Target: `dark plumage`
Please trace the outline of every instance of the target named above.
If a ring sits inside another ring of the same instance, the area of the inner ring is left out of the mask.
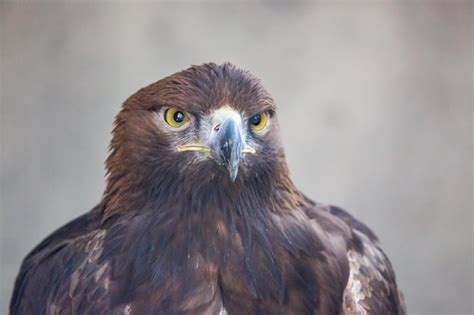
[[[163,79],[142,89],[127,99],[116,119],[110,155],[107,161],[108,180],[103,199],[94,209],[69,223],[48,237],[25,258],[16,282],[10,306],[11,314],[260,314],[403,314],[404,310],[391,265],[371,230],[340,208],[315,203],[303,195],[293,184],[289,177],[275,112],[275,103],[258,79],[231,64],[216,65],[211,63],[192,67]]]

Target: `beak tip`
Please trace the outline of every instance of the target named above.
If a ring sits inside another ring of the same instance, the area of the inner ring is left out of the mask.
[[[238,173],[239,165],[238,161],[237,163],[234,163],[234,165],[229,165],[227,168],[229,172],[229,177],[232,183],[234,183],[236,180]]]

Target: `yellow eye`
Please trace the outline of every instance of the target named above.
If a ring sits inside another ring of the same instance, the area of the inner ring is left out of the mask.
[[[264,129],[266,127],[268,118],[268,113],[264,112],[262,112],[251,117],[249,120],[251,127],[254,131],[260,131]]]
[[[165,121],[172,127],[177,128],[181,127],[182,126],[187,122],[190,120],[188,114],[180,109],[176,107],[170,107],[165,111],[164,116]]]

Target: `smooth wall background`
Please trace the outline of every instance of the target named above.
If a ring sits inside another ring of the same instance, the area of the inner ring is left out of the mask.
[[[104,2],[45,3],[5,2],[0,3],[1,53],[1,100],[0,313],[6,314],[14,280],[22,259],[41,239],[61,225],[93,207],[99,200],[104,187],[103,168],[114,117],[125,98],[141,87],[192,64],[229,61],[248,69],[261,78],[280,106],[279,119],[293,179],[303,191],[317,200],[344,206],[376,231],[397,272],[399,284],[405,294],[410,314],[469,314],[473,312],[472,127],[473,16],[472,1],[369,1],[311,2],[297,4],[261,2],[145,2],[136,4]]]

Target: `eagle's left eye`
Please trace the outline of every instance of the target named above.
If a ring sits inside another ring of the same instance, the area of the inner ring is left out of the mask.
[[[268,114],[266,112],[262,112],[251,117],[250,118],[249,120],[251,128],[255,131],[257,131],[257,132],[262,130],[266,127],[268,118]]]
[[[187,122],[190,120],[188,114],[184,111],[176,107],[171,107],[167,109],[166,110],[164,114],[164,118],[167,124],[171,126],[171,127],[178,128],[182,126]]]

